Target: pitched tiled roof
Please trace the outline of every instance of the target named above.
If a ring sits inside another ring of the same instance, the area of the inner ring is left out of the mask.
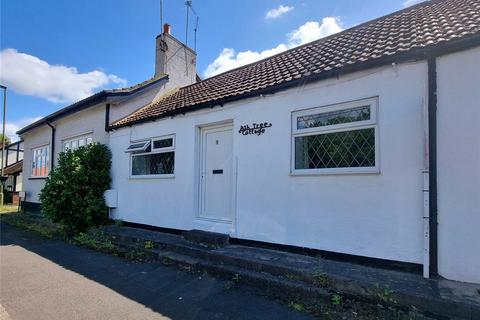
[[[431,0],[368,22],[331,36],[295,48],[251,64],[232,70],[183,88],[138,110],[132,114],[114,123],[111,127],[116,128],[162,117],[198,109],[246,97],[295,85],[301,82],[324,78],[343,72],[358,70],[395,61],[399,61],[400,57],[424,54],[427,50],[464,41],[473,37],[477,42],[480,35],[480,0]]]
[[[147,80],[129,87],[112,89],[105,89],[61,109],[17,131],[18,136],[34,128],[60,118],[92,106],[104,100],[108,97],[117,96],[127,96],[145,89],[159,82],[167,79],[168,75],[162,74],[153,77]]]

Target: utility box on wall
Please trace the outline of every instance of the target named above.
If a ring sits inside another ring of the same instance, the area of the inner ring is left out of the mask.
[[[117,190],[111,189],[110,190],[106,190],[104,194],[104,198],[106,203],[106,206],[110,208],[117,208],[118,196]]]

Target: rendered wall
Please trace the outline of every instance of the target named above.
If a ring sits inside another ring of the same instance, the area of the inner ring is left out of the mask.
[[[105,118],[105,105],[101,104],[100,105],[78,112],[53,122],[52,125],[56,127],[55,140],[55,164],[58,160],[58,155],[62,150],[63,140],[76,136],[86,134],[92,134],[94,142],[107,143],[108,135],[104,130]],[[32,158],[32,149],[45,145],[49,145],[49,152],[52,152],[51,139],[51,128],[45,124],[39,127],[26,132],[21,136],[24,140],[24,156],[22,180],[23,191],[27,191],[27,202],[39,202],[38,195],[45,182],[45,178],[36,178],[31,176]]]
[[[358,255],[418,263],[422,263],[422,225],[423,111],[427,70],[424,62],[377,69],[303,86],[267,96],[248,99],[207,110],[120,129],[111,133],[110,144],[113,154],[113,188],[118,190],[118,208],[113,210],[113,217],[127,221],[171,228],[186,229],[198,228],[229,233],[234,237],[301,246]],[[290,174],[291,148],[291,111],[350,101],[375,96],[379,98],[378,124],[379,128],[380,174],[354,174],[295,176]],[[233,144],[236,172],[235,198],[236,220],[233,224],[211,223],[197,218],[198,188],[198,126],[229,120],[234,122]],[[168,179],[151,178],[147,179],[129,178],[130,155],[124,152],[132,140],[176,134],[175,177]],[[273,125],[262,136],[244,136],[238,133],[240,125],[269,121]]]
[[[43,178],[35,178],[31,176],[32,170],[32,149],[45,145],[49,145],[51,152],[51,128],[45,125],[45,126],[38,127],[27,132],[22,135],[22,139],[24,139],[24,155],[22,177],[22,188],[26,193],[26,201],[31,202],[39,202],[38,198],[38,194],[43,187],[45,179]]]
[[[480,80],[480,47],[463,52],[441,57],[437,61],[438,110],[437,114],[438,182],[438,242],[439,274],[447,278],[463,281],[480,283],[480,92],[479,88]]]
[[[167,80],[163,80],[158,83],[150,87],[143,92],[132,97],[126,100],[122,101],[118,103],[111,103],[110,114],[109,121],[110,119],[110,124],[132,113],[142,107],[148,104],[163,94],[166,90]]]

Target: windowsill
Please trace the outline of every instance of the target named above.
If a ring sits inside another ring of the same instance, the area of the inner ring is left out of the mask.
[[[371,174],[377,175],[381,173],[380,168],[339,168],[335,169],[314,169],[294,170],[290,172],[290,176],[309,176],[330,175],[373,175]]]
[[[175,178],[175,174],[163,174],[161,175],[136,175],[134,176],[130,175],[129,179],[132,180],[136,180],[155,179],[171,179]]]
[[[30,176],[32,177],[28,177],[28,180],[40,180],[48,178],[48,176],[40,176],[42,177],[38,176],[39,177],[35,176]]]

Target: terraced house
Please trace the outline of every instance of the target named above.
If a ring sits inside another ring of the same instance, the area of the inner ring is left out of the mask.
[[[113,92],[100,93],[109,97],[100,103],[98,118],[103,120],[97,130],[113,152],[112,189],[109,194],[112,218],[128,222],[178,230],[200,229],[228,234],[235,238],[316,249],[343,254],[423,266],[425,277],[438,274],[449,279],[480,283],[479,225],[480,221],[480,90],[480,2],[476,0],[432,0],[391,14],[262,60],[201,81],[194,80],[163,90],[141,87],[145,99],[130,92],[115,100],[109,100]],[[48,117],[41,123],[21,130],[27,159],[32,159],[37,147],[51,142],[33,143],[39,130],[50,131]],[[182,46],[182,68],[169,68],[169,61],[162,72],[173,78],[193,73],[195,56],[191,50]],[[168,53],[172,45],[180,45],[170,36],[168,27],[158,39],[157,50]],[[37,191],[27,173],[24,184],[34,200]],[[67,109],[78,122],[83,117],[74,104]],[[24,172],[31,172],[31,163],[24,160]],[[69,142],[57,134],[56,141]]]

